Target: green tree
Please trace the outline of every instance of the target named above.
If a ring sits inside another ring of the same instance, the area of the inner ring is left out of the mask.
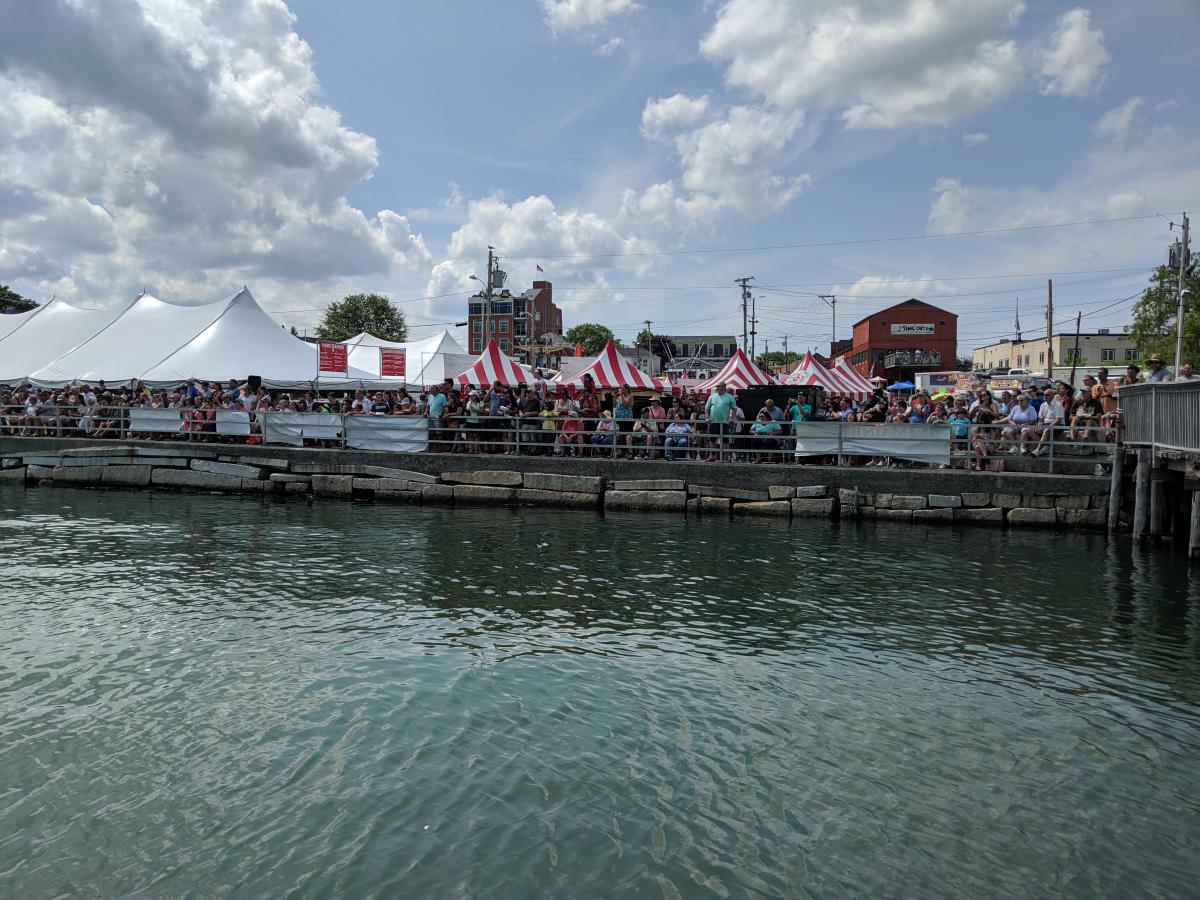
[[[1171,366],[1174,360],[1178,306],[1177,289],[1179,274],[1177,269],[1161,266],[1151,275],[1150,286],[1144,290],[1133,311],[1133,322],[1130,333],[1143,358],[1157,353]],[[1185,278],[1185,297],[1183,351],[1184,361],[1197,360],[1200,355],[1200,275],[1194,272]]]
[[[329,341],[343,341],[362,332],[367,332],[386,341],[404,342],[407,338],[407,327],[403,313],[391,305],[386,295],[372,294],[350,294],[341,301],[330,304],[314,333],[319,339]]]
[[[25,297],[10,289],[8,285],[0,284],[0,313],[16,313],[25,312],[36,308],[39,304]]]
[[[796,352],[790,351],[772,351],[759,354],[756,361],[758,365],[764,369],[773,366],[782,366],[798,360],[801,357]]]
[[[611,330],[606,326],[595,323],[581,323],[568,329],[565,336],[572,344],[582,344],[585,355],[594,355],[600,353],[608,341],[613,341],[616,346],[620,346],[620,342],[616,340]]]

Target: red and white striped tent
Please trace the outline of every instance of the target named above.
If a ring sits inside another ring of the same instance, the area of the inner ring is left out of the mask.
[[[505,386],[515,386],[521,384],[534,384],[535,377],[530,369],[517,363],[501,352],[495,340],[490,339],[482,354],[465,370],[452,379],[458,385],[474,385],[482,387],[490,386],[493,382],[498,381]]]
[[[828,394],[833,395],[845,390],[841,383],[830,370],[815,360],[810,352],[806,352],[804,356],[796,368],[783,379],[784,384],[795,386],[813,386],[820,387]]]
[[[626,386],[634,390],[644,390],[666,392],[671,388],[660,379],[643,372],[635,367],[623,356],[618,352],[613,342],[609,341],[595,360],[583,370],[568,380],[555,380],[570,390],[582,390],[584,386],[584,377],[590,374],[596,387],[603,389],[614,389]]]
[[[867,379],[851,366],[846,359],[842,358],[835,363],[832,370],[841,380],[847,389],[841,393],[857,401],[865,401],[873,395],[874,386]]]
[[[696,390],[700,394],[710,394],[718,383],[725,382],[728,388],[735,391],[751,387],[771,386],[779,383],[776,379],[756,365],[742,349],[738,348],[734,355],[720,371],[708,379]]]

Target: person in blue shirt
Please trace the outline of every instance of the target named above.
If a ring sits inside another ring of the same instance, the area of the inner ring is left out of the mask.
[[[705,410],[710,426],[710,433],[716,434],[715,445],[718,451],[722,453],[727,445],[730,419],[733,409],[737,404],[735,398],[727,389],[726,382],[721,382],[716,385],[714,393],[710,395],[705,405]],[[711,461],[717,458],[711,451],[705,459]]]
[[[761,452],[752,458],[751,462],[770,462],[773,454],[766,452],[778,449],[778,439],[782,431],[780,423],[772,419],[765,409],[760,411],[754,423],[750,426],[752,432],[757,438],[758,448]]]

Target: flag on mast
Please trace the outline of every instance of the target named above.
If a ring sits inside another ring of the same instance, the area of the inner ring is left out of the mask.
[[[543,273],[544,271],[542,267],[540,265],[536,265],[536,271],[539,273]]]

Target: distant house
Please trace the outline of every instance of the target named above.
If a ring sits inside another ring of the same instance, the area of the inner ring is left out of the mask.
[[[730,335],[673,335],[666,338],[663,343],[669,352],[665,361],[665,371],[670,374],[700,377],[720,371],[738,349],[736,339]]]

